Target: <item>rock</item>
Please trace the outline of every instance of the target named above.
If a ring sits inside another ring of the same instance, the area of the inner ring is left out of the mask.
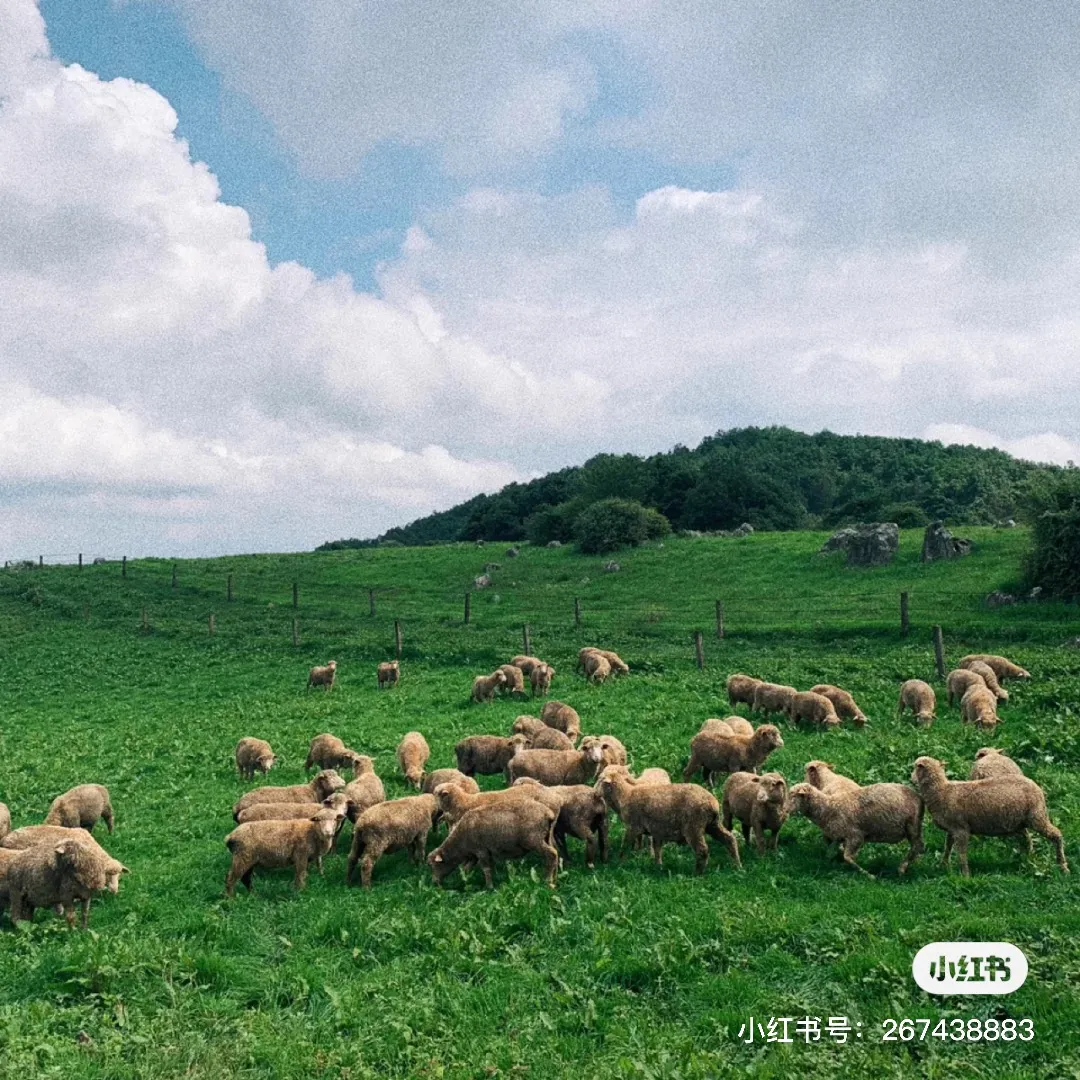
[[[1027,595],[1026,599],[1030,601],[1037,601],[1041,599],[1044,589],[1040,586],[1036,586]]]
[[[501,564],[490,562],[485,564],[484,569],[484,573],[490,573],[497,570],[501,569]]]
[[[1015,595],[995,590],[986,596],[984,602],[986,606],[991,608],[1016,604],[1017,598]]]
[[[473,583],[474,588],[479,589],[487,588],[492,584],[491,579],[486,573],[475,577]]]
[[[868,567],[886,565],[893,559],[898,548],[899,530],[895,523],[861,523],[840,529],[829,538],[821,548],[822,552],[844,551],[847,556],[847,565]]]
[[[923,562],[959,557],[969,554],[972,548],[972,543],[969,539],[955,538],[945,526],[943,521],[937,520],[927,526],[925,531],[921,558]]]
[[[546,548],[559,548],[562,546],[562,542],[558,540],[552,540],[547,543]]]
[[[621,566],[617,561],[612,560],[603,564],[602,570],[609,573],[618,572],[621,570]]]
[[[734,537],[743,537],[748,536],[754,533],[754,528],[750,523],[744,522],[732,531],[730,535]]]
[[[505,553],[507,558],[514,558],[518,557],[519,553],[519,549],[515,547],[511,547],[507,549]]]

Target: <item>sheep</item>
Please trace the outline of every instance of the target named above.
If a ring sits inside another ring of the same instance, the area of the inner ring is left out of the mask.
[[[920,724],[931,725],[936,717],[936,696],[932,687],[924,681],[916,679],[909,679],[902,684],[899,695],[897,715],[902,715],[905,709],[909,709],[916,717]]]
[[[856,726],[861,727],[865,725],[867,721],[866,716],[858,706],[850,692],[831,684],[819,684],[811,687],[811,692],[819,694],[827,698],[832,702],[835,711],[840,719],[851,719]]]
[[[513,657],[510,661],[511,665],[518,668],[525,676],[529,676],[534,669],[540,666],[543,666],[544,662],[538,658],[522,654]]]
[[[352,767],[355,772],[361,754],[347,747],[341,739],[331,733],[322,733],[311,740],[307,757],[304,764],[305,772],[314,766],[319,769],[341,769]]]
[[[776,712],[786,714],[791,699],[797,692],[794,687],[766,682],[760,682],[754,690],[752,710],[764,713],[767,718]]]
[[[425,772],[421,783],[421,794],[432,794],[438,786],[445,784],[454,784],[466,792],[474,794],[480,791],[479,785],[472,777],[454,768],[444,768],[435,770],[430,773]]]
[[[310,820],[285,820],[249,821],[239,825],[225,839],[225,845],[233,857],[224,883],[226,898],[233,898],[237,881],[241,881],[250,892],[252,888],[252,876],[255,868],[280,868],[292,865],[294,869],[294,887],[300,891],[305,887],[309,861],[314,860],[321,874],[323,857],[330,852],[341,819],[338,810],[323,808]]]
[[[550,691],[552,680],[556,672],[551,665],[544,663],[538,665],[531,670],[529,674],[530,685],[533,696],[546,696]]]
[[[804,719],[829,729],[839,726],[841,722],[830,699],[820,694],[812,692],[798,692],[789,698],[786,712],[790,721],[797,722]]]
[[[963,696],[960,703],[961,715],[964,722],[969,722],[980,728],[993,728],[999,722],[996,709],[997,699],[985,686],[981,687],[975,685],[968,689]]]
[[[379,690],[398,685],[400,678],[400,662],[396,660],[391,662],[379,662],[377,670],[377,686]]]
[[[475,676],[472,687],[472,700],[479,703],[492,701],[497,690],[506,685],[506,675],[500,668],[489,676]]]
[[[559,701],[552,700],[545,703],[541,712],[541,720],[548,726],[561,731],[568,736],[572,742],[576,743],[581,733],[581,724],[579,715],[571,706]]]
[[[245,737],[238,741],[235,752],[235,758],[238,771],[242,779],[252,780],[256,771],[264,775],[273,767],[275,756],[270,744],[264,740],[250,737]]]
[[[766,724],[758,728],[752,736],[740,735],[727,735],[713,731],[701,731],[691,739],[691,754],[682,778],[685,782],[702,769],[705,783],[712,787],[717,773],[730,773],[739,771],[756,772],[772,751],[783,747],[784,743],[779,731],[774,725]]]
[[[601,861],[607,862],[607,839],[608,833],[607,804],[598,788],[587,785],[566,785],[547,787],[530,777],[520,777],[511,788],[535,787],[534,797],[557,810],[558,815],[553,833],[555,844],[564,862],[569,860],[569,852],[566,842],[566,835],[572,835],[585,842],[585,860],[588,868],[594,868],[596,855],[599,854]]]
[[[5,804],[0,802],[0,841],[10,833],[11,829],[11,817],[9,807]]]
[[[587,658],[591,655],[601,657],[607,661],[611,671],[616,674],[629,674],[629,667],[615,652],[594,647],[585,647],[579,651],[577,664],[574,670],[583,670],[588,674]]]
[[[599,747],[599,752],[606,764],[627,765],[627,752],[622,742],[612,735],[597,735],[595,736],[584,736],[579,745],[580,750],[587,752],[594,746]]]
[[[346,883],[351,884],[355,869],[359,862],[362,888],[370,889],[373,867],[382,855],[402,849],[408,849],[410,861],[417,863],[422,862],[426,847],[427,838],[439,812],[439,804],[435,794],[420,794],[381,803],[368,809],[356,819],[346,873]],[[441,789],[458,790],[456,785],[440,785]]]
[[[494,735],[476,735],[467,737],[456,744],[455,749],[458,770],[466,776],[499,774],[505,773],[508,763],[518,751],[528,746],[528,736],[518,734],[508,738]]]
[[[528,787],[515,784],[509,787],[491,791],[467,792],[457,784],[439,784],[433,793],[437,799],[439,812],[451,827],[469,810],[503,800],[528,798],[537,799],[558,809],[559,802],[546,794],[553,789],[535,783]]]
[[[1002,688],[993,669],[983,661],[971,660],[961,670],[969,671],[980,676],[987,687],[999,701],[1007,702],[1009,698],[1008,692]]]
[[[809,784],[821,791],[831,794],[847,791],[855,791],[860,790],[860,785],[855,781],[834,771],[830,763],[818,760],[811,760],[804,768],[804,782]]]
[[[671,778],[667,771],[661,768],[655,767],[643,769],[637,778],[634,778],[634,783],[646,785],[651,784],[671,784]]]
[[[115,860],[77,838],[68,836],[57,843],[41,844],[19,851],[14,859],[8,860],[6,878],[12,923],[32,919],[35,908],[43,907],[60,907],[70,929],[75,925],[74,904],[79,902],[82,913],[82,929],[87,928],[90,903],[93,893],[107,889],[114,893],[118,891],[120,874],[129,871]]]
[[[765,828],[771,831],[771,847],[776,851],[779,833],[788,815],[786,780],[780,773],[770,772],[760,776],[744,772],[735,772],[730,775],[724,785],[721,802],[723,827],[730,831],[734,819],[741,821],[744,840],[749,843],[752,833],[758,855],[764,855],[766,849]]]
[[[255,804],[244,809],[239,816],[239,824],[251,821],[286,820],[313,820],[323,809],[331,809],[339,812],[342,823],[347,814],[348,798],[342,790],[333,794],[321,803],[302,802],[298,803],[267,803]]]
[[[92,850],[104,861],[108,890],[114,894],[118,891],[119,875],[130,871],[116,860],[97,842],[89,831],[79,827],[71,828],[44,824],[40,825],[24,826],[13,831],[2,839],[2,850],[23,850],[43,845],[56,845],[68,839],[76,840]]]
[[[103,785],[85,784],[73,788],[53,800],[43,824],[67,827],[80,827],[92,832],[94,826],[100,820],[104,820],[109,833],[113,832],[114,820],[112,807],[108,790]]]
[[[751,723],[740,716],[730,716],[724,719],[710,718],[703,722],[700,731],[713,731],[728,735],[752,735],[754,730]]]
[[[347,814],[350,820],[355,823],[357,817],[367,809],[385,800],[385,790],[381,780],[374,771],[374,760],[362,754],[356,768],[356,777],[341,790],[348,802]]]
[[[983,747],[978,750],[968,777],[969,781],[984,779],[1004,778],[1025,775],[1017,763],[998,749],[991,747]]]
[[[598,742],[586,750],[520,750],[510,761],[507,767],[507,775],[510,783],[523,776],[530,776],[547,786],[555,786],[583,784],[593,780],[602,765],[615,763],[605,759],[606,751]]]
[[[486,887],[493,888],[493,859],[520,859],[530,852],[540,855],[544,862],[546,883],[555,889],[559,862],[559,853],[553,842],[554,825],[557,819],[556,811],[532,799],[522,799],[511,803],[487,805],[468,811],[451,830],[445,841],[428,856],[433,881],[437,886],[458,866],[470,866],[479,863],[483,872]]]
[[[958,668],[949,673],[946,680],[948,703],[951,706],[960,702],[967,690],[973,686],[980,686],[989,689],[983,677],[975,671],[964,668]]]
[[[753,709],[754,705],[754,695],[757,688],[761,684],[761,680],[739,673],[729,675],[726,681],[726,687],[729,704],[732,707],[741,702]]]
[[[962,658],[958,665],[962,668],[967,666],[971,661],[980,661],[990,666],[999,680],[1012,679],[1028,679],[1032,677],[1028,671],[1002,656],[990,654],[972,654]]]
[[[598,653],[591,652],[586,655],[584,662],[584,672],[587,680],[595,684],[603,683],[612,673],[612,668],[607,659]]]
[[[970,876],[967,854],[970,835],[999,836],[1021,835],[1027,840],[1028,854],[1032,853],[1031,837],[1026,830],[1032,829],[1047,839],[1055,849],[1058,864],[1064,873],[1069,873],[1061,832],[1048,819],[1044,792],[1038,784],[1024,776],[961,781],[948,781],[943,764],[934,758],[922,756],[914,764],[912,780],[919,791],[935,824],[947,834],[942,864],[947,867],[954,846],[957,853],[963,876]]]
[[[315,666],[310,669],[307,687],[324,686],[327,692],[333,688],[336,675],[336,660],[331,660],[326,666]]]
[[[523,734],[527,740],[527,748],[534,749],[574,749],[574,742],[562,732],[545,724],[538,718],[527,716],[519,716],[515,721],[511,731],[515,734]]]
[[[249,806],[259,803],[272,803],[321,802],[331,794],[345,787],[345,781],[335,770],[323,770],[316,774],[307,784],[278,787],[265,786],[253,789],[245,794],[234,806],[234,819],[239,821],[239,813]]]
[[[404,736],[397,748],[396,753],[399,766],[408,783],[419,791],[425,766],[430,756],[430,749],[424,736],[419,731],[411,731]]]
[[[790,793],[790,812],[806,817],[821,829],[826,841],[839,841],[842,860],[868,876],[873,876],[856,862],[856,856],[864,843],[898,843],[907,840],[910,847],[898,869],[902,875],[924,850],[922,836],[923,802],[919,795],[903,784],[893,783],[871,784],[856,790],[825,792],[808,783],[800,783],[793,786]]]
[[[0,915],[7,906],[9,899],[9,893],[7,875],[10,863],[18,857],[19,851],[0,847]]]
[[[725,845],[736,867],[741,867],[737,841],[733,833],[724,828],[720,819],[720,806],[714,795],[695,784],[635,784],[614,770],[602,776],[599,786],[605,799],[619,808],[618,813],[625,826],[622,853],[628,846],[633,847],[640,836],[649,835],[654,861],[661,867],[663,845],[670,842],[686,844],[695,851],[695,872],[703,873],[709,860],[709,852],[705,837],[706,833]]]
[[[520,668],[511,664],[505,664],[500,666],[498,670],[502,672],[504,676],[504,682],[502,688],[506,693],[513,694],[524,694],[524,674]]]

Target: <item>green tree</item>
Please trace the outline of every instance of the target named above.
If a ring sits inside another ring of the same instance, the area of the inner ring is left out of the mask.
[[[639,544],[648,538],[651,529],[655,532],[659,525],[655,518],[663,518],[657,511],[652,511],[652,515],[639,502],[617,498],[607,498],[593,503],[578,515],[575,524],[575,533],[581,552],[589,554],[603,553]]]
[[[1047,488],[1038,498],[1032,531],[1032,549],[1027,561],[1026,575],[1030,585],[1042,587],[1048,594],[1068,598],[1080,598],[1080,470],[1069,469],[1054,486]]]

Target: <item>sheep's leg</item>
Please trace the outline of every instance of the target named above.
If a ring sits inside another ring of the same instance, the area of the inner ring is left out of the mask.
[[[545,843],[540,849],[545,861],[545,870],[546,882],[550,888],[554,889],[556,887],[559,864],[559,858],[557,850],[550,845]]]
[[[864,841],[862,836],[857,833],[846,838],[843,850],[843,860],[857,870],[869,877],[873,876],[856,862],[856,857]]]
[[[695,853],[695,873],[700,874],[704,873],[709,860],[709,851],[703,835],[687,835],[687,842],[691,846]]]
[[[724,828],[730,831],[731,830],[734,818],[730,805],[725,802],[722,807],[722,821]]]
[[[114,827],[114,815],[110,807],[103,816],[106,823],[108,832],[112,835]]]
[[[925,849],[922,839],[921,830],[914,827],[908,829],[908,837],[910,844],[908,852],[899,867],[899,874],[904,874],[914,861],[922,854]]]
[[[1051,824],[1049,820],[1045,819],[1041,822],[1032,824],[1032,828],[1039,832],[1054,848],[1058,864],[1063,872],[1070,873],[1064,850],[1063,837],[1061,831]]]
[[[764,830],[760,821],[754,821],[752,828],[755,848],[759,856],[765,855],[766,846]],[[744,824],[744,840],[748,843],[750,838],[747,834],[747,830]]]
[[[246,875],[250,874],[250,867],[245,864],[243,860],[234,856],[234,858],[226,877],[225,887],[226,897],[231,898],[234,894],[236,882]],[[246,880],[244,884],[249,884]],[[250,885],[248,887],[250,891]]]
[[[240,879],[248,891],[251,892],[253,888],[252,882],[253,876],[253,868],[249,868]]]
[[[87,897],[80,900],[82,915],[82,929],[86,930],[88,926],[88,918],[91,901],[91,897]]]
[[[569,852],[566,840],[566,830],[557,827],[554,831],[554,844],[559,853],[564,864],[569,861]]]
[[[741,827],[745,844],[750,844],[752,832],[755,839],[755,843],[757,843],[757,837],[756,833],[752,828],[750,821],[746,820],[741,822]],[[730,826],[725,823],[724,827],[730,831]]]
[[[688,781],[694,776],[701,767],[701,764],[692,751],[689,761],[683,771],[683,780]]]
[[[969,837],[969,833],[965,832],[957,832],[953,838],[954,844],[963,877],[970,877],[970,870],[968,862],[967,853]]]
[[[609,856],[608,831],[608,822],[606,812],[601,820],[596,833],[601,861],[607,863]]]
[[[632,850],[643,835],[642,830],[627,825],[623,838],[623,841],[620,850],[620,860],[624,858],[628,847]]]
[[[658,841],[654,837],[650,837],[651,850],[654,861],[658,867],[662,867],[662,859],[663,843]]]
[[[383,852],[383,848],[375,847],[366,850],[360,863],[361,871],[361,884],[364,889],[370,889],[372,876],[373,867]]]
[[[741,869],[741,861],[737,838],[735,834],[721,828],[718,822],[712,822],[706,826],[705,831],[716,840],[724,845],[728,851],[736,867]]]
[[[947,833],[942,859],[942,865],[946,868],[948,868],[954,843],[954,838],[952,833]]]
[[[69,930],[73,930],[75,927],[75,911],[73,903],[69,903],[64,906],[64,916]]]
[[[295,874],[294,875],[294,887],[298,890],[304,889],[306,882],[309,858],[306,852],[301,851],[297,853],[294,859]]]
[[[594,869],[598,844],[598,838],[596,832],[590,832],[587,837],[585,843],[585,856],[587,868]]]
[[[493,870],[490,852],[484,851],[477,854],[478,858],[484,877],[486,889],[494,889]],[[556,850],[555,855],[557,861],[558,853]]]
[[[1026,852],[1029,859],[1033,857],[1034,853],[1034,849],[1033,838],[1030,831],[1026,828],[1020,831],[1026,844]]]

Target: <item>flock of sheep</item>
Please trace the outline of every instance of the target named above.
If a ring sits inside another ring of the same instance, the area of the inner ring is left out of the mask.
[[[772,752],[785,744],[778,728],[769,722],[755,727],[741,716],[707,720],[692,740],[681,784],[657,767],[632,774],[623,742],[611,734],[582,736],[581,717],[569,704],[548,700],[538,716],[518,716],[508,736],[482,734],[466,737],[455,746],[456,766],[427,771],[431,748],[420,731],[408,732],[397,748],[398,767],[417,795],[388,800],[372,759],[328,732],[312,739],[304,768],[319,771],[304,785],[252,788],[232,808],[236,826],[224,840],[232,859],[224,885],[228,897],[240,881],[250,890],[255,869],[293,867],[296,887],[303,888],[311,861],[321,870],[347,818],[353,823],[345,880],[370,888],[375,865],[384,854],[405,849],[415,863],[426,861],[437,884],[455,869],[479,865],[490,888],[496,861],[539,855],[550,887],[569,857],[568,836],[584,841],[586,866],[607,860],[609,813],[624,824],[623,852],[647,842],[658,866],[667,842],[692,848],[698,873],[709,861],[708,836],[724,846],[736,866],[741,864],[734,822],[761,856],[773,848],[788,816],[801,814],[815,824],[848,864],[865,873],[856,858],[864,843],[908,843],[900,874],[921,854],[924,812],[947,834],[944,863],[955,849],[965,876],[969,836],[1023,836],[1031,853],[1030,829],[1050,841],[1062,871],[1069,872],[1060,831],[1048,820],[1044,792],[1008,757],[990,746],[979,750],[967,781],[949,781],[941,762],[926,756],[915,760],[910,787],[897,782],[860,785],[821,760],[806,764],[802,781],[790,787],[780,772],[758,772]],[[11,830],[10,812],[0,803],[0,909],[9,904],[12,922],[31,918],[36,907],[54,907],[73,926],[78,902],[86,928],[91,896],[106,889],[115,894],[125,868],[96,843],[91,830],[102,819],[111,834],[114,814],[107,788],[87,783],[56,798],[43,824]],[[860,727],[868,720],[847,690],[821,683],[806,692],[735,673],[726,682],[729,705],[744,704],[767,720],[775,713],[831,729],[847,718]],[[997,724],[997,702],[1009,699],[1001,683],[1030,675],[1004,657],[982,654],[966,657],[947,679],[949,702],[959,701],[963,719],[986,729]],[[473,700],[488,701],[499,691],[522,693],[526,677],[537,695],[547,695],[555,668],[534,657],[521,656],[473,682]],[[244,737],[236,746],[235,763],[242,779],[270,772],[276,758],[267,741]],[[630,671],[616,653],[589,647],[580,651],[577,665],[593,683]],[[934,690],[924,682],[909,679],[901,688],[899,706],[929,725],[937,714]],[[333,688],[336,662],[310,671],[308,685]],[[401,671],[397,662],[378,665],[379,688],[397,685]],[[506,788],[481,792],[474,776],[502,774]],[[428,835],[445,822],[446,838],[428,854]],[[725,775],[720,801],[709,789]],[[705,786],[689,781],[701,771]],[[348,783],[337,770],[353,772]]]

